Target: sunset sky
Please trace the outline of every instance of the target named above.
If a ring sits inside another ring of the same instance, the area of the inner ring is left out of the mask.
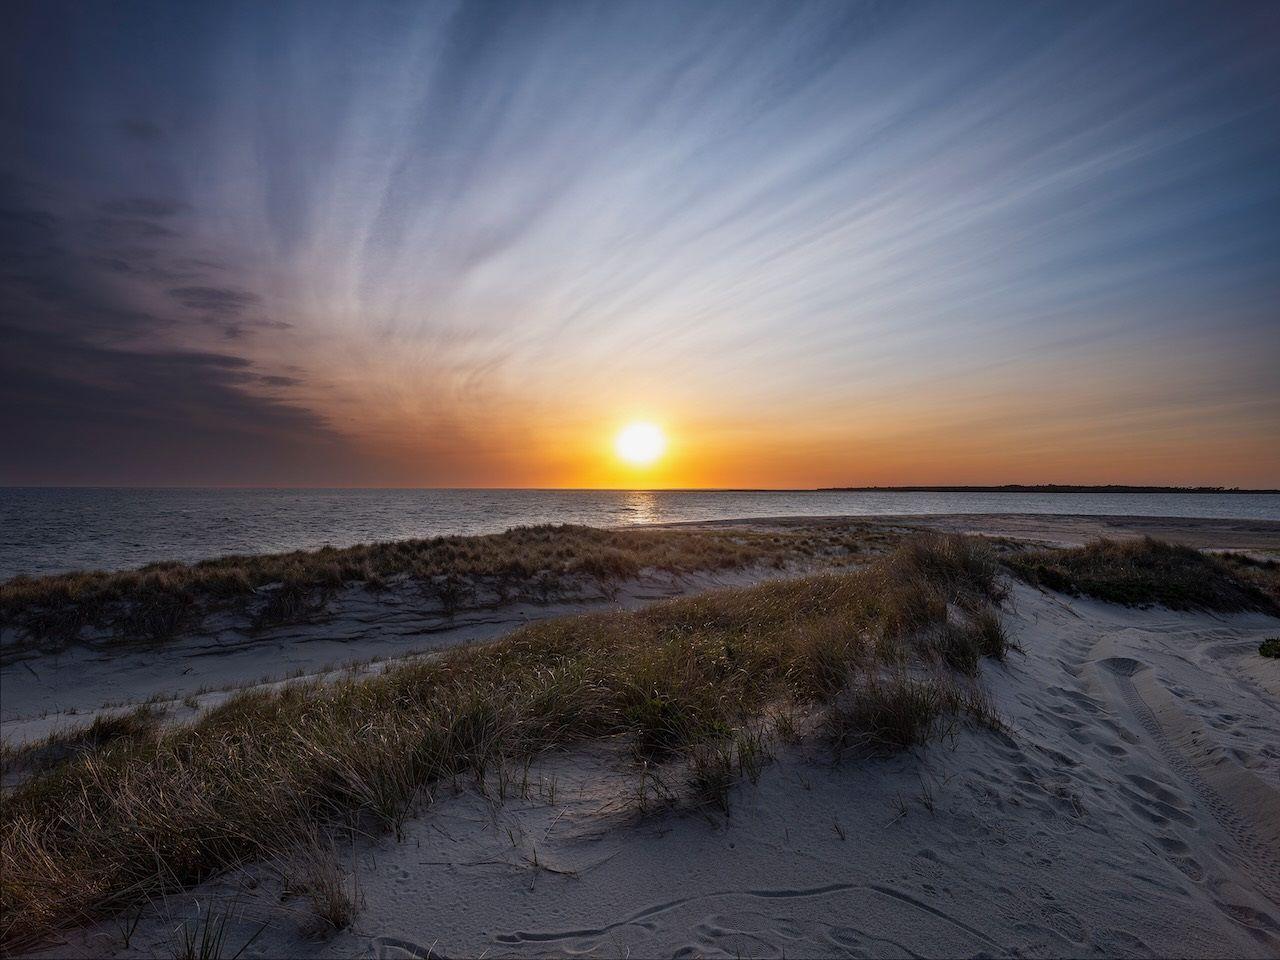
[[[490,486],[736,486],[1040,482],[1280,485],[1280,3],[857,4],[643,3],[17,3],[0,6],[0,483]],[[617,431],[639,419],[666,431],[666,455],[639,467],[614,454]]]

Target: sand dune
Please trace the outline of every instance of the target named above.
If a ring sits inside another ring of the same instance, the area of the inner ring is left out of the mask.
[[[184,699],[203,709],[222,701],[233,690],[297,678],[357,671],[379,671],[385,663],[497,637],[527,622],[598,609],[630,609],[660,600],[725,587],[748,585],[789,573],[769,567],[676,575],[654,572],[605,588],[587,581],[564,597],[547,603],[496,602],[449,612],[410,583],[397,584],[373,596],[361,587],[348,588],[330,601],[323,617],[257,630],[246,616],[214,616],[200,630],[184,632],[165,644],[123,644],[107,637],[102,643],[77,644],[56,655],[33,650],[12,655],[0,670],[0,721],[6,741],[14,746],[44,737],[56,730],[83,724],[94,716],[119,714],[148,701],[167,707],[178,719],[196,712]]]
[[[655,601],[727,586],[740,586],[798,572],[791,562],[781,571],[772,565],[675,575],[652,571],[609,587],[586,577],[551,603],[507,602],[481,592],[478,604],[452,611],[408,581],[393,582],[375,595],[359,586],[348,587],[329,600],[322,614],[294,623],[260,629],[245,612],[213,614],[196,630],[186,630],[169,643],[123,646],[107,632],[58,654],[0,647],[0,723],[7,742],[19,745],[101,714],[116,714],[153,699],[169,707],[178,718],[193,713],[182,701],[190,697],[202,708],[221,702],[229,689],[339,671],[354,664],[376,671],[382,662],[498,637],[525,622],[592,609],[628,609]],[[920,530],[981,535],[1050,544],[1077,545],[1102,535],[1120,539],[1153,535],[1200,548],[1243,551],[1265,555],[1280,553],[1280,522],[1203,520],[1174,518],[1007,515],[956,515],[864,518],[770,518],[676,524],[679,529],[726,529],[847,532],[858,537],[894,538]]]
[[[635,773],[607,748],[549,758],[501,803],[462,786],[444,795],[396,841],[369,841],[341,854],[356,874],[364,906],[352,929],[325,940],[302,935],[302,911],[270,869],[253,868],[157,905],[142,918],[127,952],[109,923],[79,933],[49,955],[148,955],[165,950],[175,925],[196,912],[227,911],[233,949],[260,930],[245,956],[418,957],[577,955],[602,956],[1275,956],[1280,949],[1280,702],[1280,665],[1257,657],[1257,642],[1280,631],[1280,621],[1261,614],[1218,615],[1127,609],[1016,586],[1007,619],[1026,654],[982,669],[1010,733],[968,732],[913,755],[835,764],[822,745],[779,746],[757,782],[734,787],[728,817],[685,810],[637,812]]]

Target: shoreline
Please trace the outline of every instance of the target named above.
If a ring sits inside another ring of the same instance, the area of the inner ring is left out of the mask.
[[[1072,547],[1102,538],[1129,540],[1148,536],[1204,550],[1240,553],[1262,562],[1280,560],[1280,522],[1019,514],[929,516],[748,518],[615,527],[595,533],[618,534],[617,544],[632,542],[629,537],[668,533],[716,535],[715,544],[757,544],[749,561],[716,560],[712,567],[689,554],[676,569],[642,564],[623,576],[567,574],[558,588],[545,583],[549,567],[516,582],[476,572],[438,574],[425,582],[406,571],[382,575],[374,592],[357,579],[317,589],[292,617],[263,623],[251,608],[235,609],[218,600],[167,638],[131,639],[107,623],[87,624],[76,639],[21,645],[17,620],[0,626],[0,678],[5,704],[0,714],[11,737],[21,728],[24,741],[62,724],[153,697],[177,704],[188,696],[216,703],[219,691],[249,685],[269,685],[292,677],[381,670],[379,665],[431,654],[450,647],[491,640],[528,622],[590,611],[636,609],[657,601],[865,563],[901,539],[921,532],[984,536],[1008,547]],[[245,604],[269,604],[282,585],[264,582],[247,595]],[[460,546],[485,540],[499,552],[518,548],[499,535],[458,538]],[[311,551],[296,555],[302,569],[342,558]],[[442,579],[459,594],[433,594],[433,581]],[[292,553],[236,557],[250,565]],[[134,571],[91,576],[135,580]],[[178,572],[200,570],[199,564],[178,568]],[[130,601],[116,615],[127,618]]]
[[[97,914],[67,911],[32,956],[163,956],[177,929],[214,921],[246,955],[275,956],[818,955],[1006,955],[1274,955],[1280,879],[1274,804],[1280,799],[1280,758],[1268,742],[1278,716],[1279,665],[1258,655],[1280,622],[1239,593],[1221,602],[1239,564],[1156,543],[1051,553],[1091,559],[1076,571],[1148,590],[1117,603],[1048,586],[1048,576],[1019,577],[1017,561],[1037,539],[909,540],[919,523],[782,519],[719,523],[720,539],[837,546],[843,553],[810,552],[815,561],[844,563],[829,577],[764,565],[600,595],[596,614],[564,618],[574,607],[462,610],[448,649],[267,683],[219,692],[166,701],[151,694],[241,657],[274,668],[286,652],[307,658],[335,637],[335,623],[297,624],[279,635],[181,637],[166,645],[76,647],[0,666],[6,695],[44,693],[88,706],[97,689],[127,695],[97,736],[85,709],[0,722],[15,758],[26,740],[35,752],[1,786],[39,822],[113,823],[128,836],[161,815],[179,825],[161,832],[166,864],[187,852],[166,838],[192,835],[210,867],[194,882],[134,908],[128,939],[107,900]],[[149,854],[87,827],[69,836],[45,830],[54,860],[31,860],[26,877],[57,891],[43,863],[75,867],[82,846],[125,884],[161,882]],[[667,713],[633,712],[629,691],[663,683],[665,710],[722,707],[722,689],[768,671],[818,685],[777,690],[697,726],[667,726]],[[927,691],[952,705],[925,709],[921,736],[875,750],[864,743]],[[394,598],[422,606],[404,586],[347,598],[383,623],[366,625],[384,642]],[[220,821],[213,837],[246,837],[244,856],[224,854],[173,783]],[[884,714],[867,699],[901,657],[913,658]],[[690,731],[673,753],[640,754],[650,721],[658,731]],[[364,820],[323,820],[336,781],[355,791],[336,794]],[[450,738],[421,740],[432,728],[419,722],[459,690],[440,722]],[[262,805],[274,834],[235,813]],[[95,804],[82,816],[78,789],[60,787],[81,777]],[[509,752],[502,736],[555,736]],[[322,806],[271,805],[312,790]],[[459,767],[438,751],[457,745],[475,762]],[[1219,538],[1232,532],[1192,523],[1186,535]],[[280,764],[242,777],[241,768],[278,755]],[[25,917],[39,934],[38,902],[28,898]],[[996,528],[1043,535],[1006,517]],[[933,525],[960,528],[974,518],[955,515]],[[1076,536],[1086,529],[1059,523],[1048,532]],[[445,625],[438,612],[409,631]],[[960,591],[959,604],[925,602]],[[439,770],[402,765],[437,758]]]
[[[1051,545],[1076,545],[1102,537],[1122,539],[1149,536],[1208,550],[1251,551],[1280,555],[1280,520],[1241,518],[1197,518],[1132,514],[1042,513],[1016,512],[1002,513],[845,514],[752,516],[720,519],[678,520],[602,525],[567,523],[554,525],[590,527],[610,531],[648,530],[785,529],[808,526],[821,527],[844,526],[895,528],[900,527],[1012,539]],[[486,533],[445,533],[422,537],[369,540],[347,545],[272,551],[215,553],[192,560],[153,559],[138,565],[115,567],[80,567],[51,572],[0,577],[0,587],[22,580],[38,580],[76,574],[128,574],[159,565],[193,566],[235,558],[250,559],[334,550],[456,537],[493,536]],[[501,533],[524,526],[516,524]]]
[[[1193,519],[1280,521],[1280,494],[1140,493],[909,492],[767,491],[470,490],[222,488],[0,488],[0,582],[19,575],[38,576],[77,571],[136,569],[153,562],[196,562],[221,556],[262,554],[451,535],[462,536],[498,533],[519,525],[571,523],[601,528],[657,523],[710,522],[773,517],[920,517],[964,514],[1182,517]]]

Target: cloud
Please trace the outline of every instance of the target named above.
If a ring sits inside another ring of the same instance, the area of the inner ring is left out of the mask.
[[[118,130],[127,138],[146,143],[152,143],[162,138],[164,134],[163,130],[157,123],[141,118],[125,118],[118,123]]]
[[[301,378],[281,375],[263,375],[258,377],[258,381],[266,386],[275,387],[284,387],[299,386],[304,382]]]
[[[0,327],[6,348],[0,362],[0,430],[13,448],[25,451],[21,459],[7,458],[0,466],[0,482],[97,481],[134,482],[232,482],[248,473],[285,482],[305,482],[320,471],[340,444],[321,418],[300,407],[245,390],[250,385],[283,386],[256,372],[252,361],[239,356],[193,351],[146,351],[70,343],[63,337],[10,327]]]
[[[176,201],[144,197],[136,197],[111,201],[102,204],[101,208],[103,212],[113,216],[150,218],[155,219],[169,217],[188,209],[187,205]]]
[[[168,290],[170,296],[189,309],[225,318],[236,318],[247,309],[261,303],[261,297],[247,291],[233,287],[189,286]]]
[[[279,395],[305,384],[302,376],[276,374],[245,353],[173,346],[183,330],[213,317],[236,318],[261,299],[240,287],[204,285],[157,289],[158,278],[181,274],[202,276],[219,267],[214,261],[115,248],[110,241],[135,238],[135,231],[100,231],[101,217],[85,222],[88,251],[76,247],[77,220],[30,204],[40,193],[7,181],[0,196],[0,381],[0,433],[8,450],[21,451],[21,456],[0,458],[0,482],[239,482],[249,475],[281,482],[304,482],[323,475],[331,479],[341,441],[321,416]],[[179,204],[132,200],[111,209],[140,216],[169,219],[181,211]]]
[[[162,240],[171,238],[177,235],[173,229],[155,220],[133,217],[99,217],[91,225],[92,236],[103,243],[112,246],[135,242]]]
[[[1075,457],[1105,420],[1129,409],[1134,385],[1181,391],[1191,364],[1202,372],[1187,400],[1239,440],[1234,465],[1277,463],[1274,416],[1241,411],[1276,388],[1259,370],[1280,368],[1273,304],[1280,295],[1280,180],[1275,163],[1280,82],[1261,9],[1239,5],[1228,18],[1201,6],[946,5],[824,3],[436,5],[271,4],[185,7],[180,29],[161,5],[89,6],[47,1],[34,10],[0,71],[13,95],[0,103],[7,168],[27,185],[0,204],[5,313],[19,329],[54,334],[101,377],[68,380],[87,386],[136,373],[162,404],[167,370],[187,369],[213,406],[308,396],[317,409],[290,428],[322,438],[325,422],[398,448],[409,481],[447,483],[486,474],[477,451],[491,435],[567,433],[626,408],[660,403],[716,426],[767,420],[773,441],[829,424],[831,456],[856,457],[859,429],[993,433],[990,423],[1021,420],[1028,390],[1054,398],[1078,440],[1060,456]],[[181,353],[239,355],[249,366],[132,357]],[[1090,370],[1089,406],[1066,402]],[[1212,362],[1191,363],[1206,342],[1220,345]],[[280,372],[305,355],[306,372]]]

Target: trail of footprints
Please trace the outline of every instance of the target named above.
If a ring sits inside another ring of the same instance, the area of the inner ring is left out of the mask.
[[[1173,772],[1189,786],[1213,817],[1233,839],[1244,854],[1239,864],[1269,899],[1280,905],[1280,861],[1276,851],[1257,837],[1244,817],[1206,781],[1194,764],[1171,740],[1133,682],[1132,677],[1147,668],[1144,664],[1125,658],[1113,658],[1105,664],[1115,677],[1116,686],[1125,704],[1138,721]],[[1144,778],[1130,776],[1130,780],[1143,791],[1149,809],[1190,826],[1195,820],[1175,804],[1178,796]],[[1177,866],[1194,879],[1204,876],[1200,866],[1193,859],[1183,856],[1185,845],[1174,839],[1168,847]]]

